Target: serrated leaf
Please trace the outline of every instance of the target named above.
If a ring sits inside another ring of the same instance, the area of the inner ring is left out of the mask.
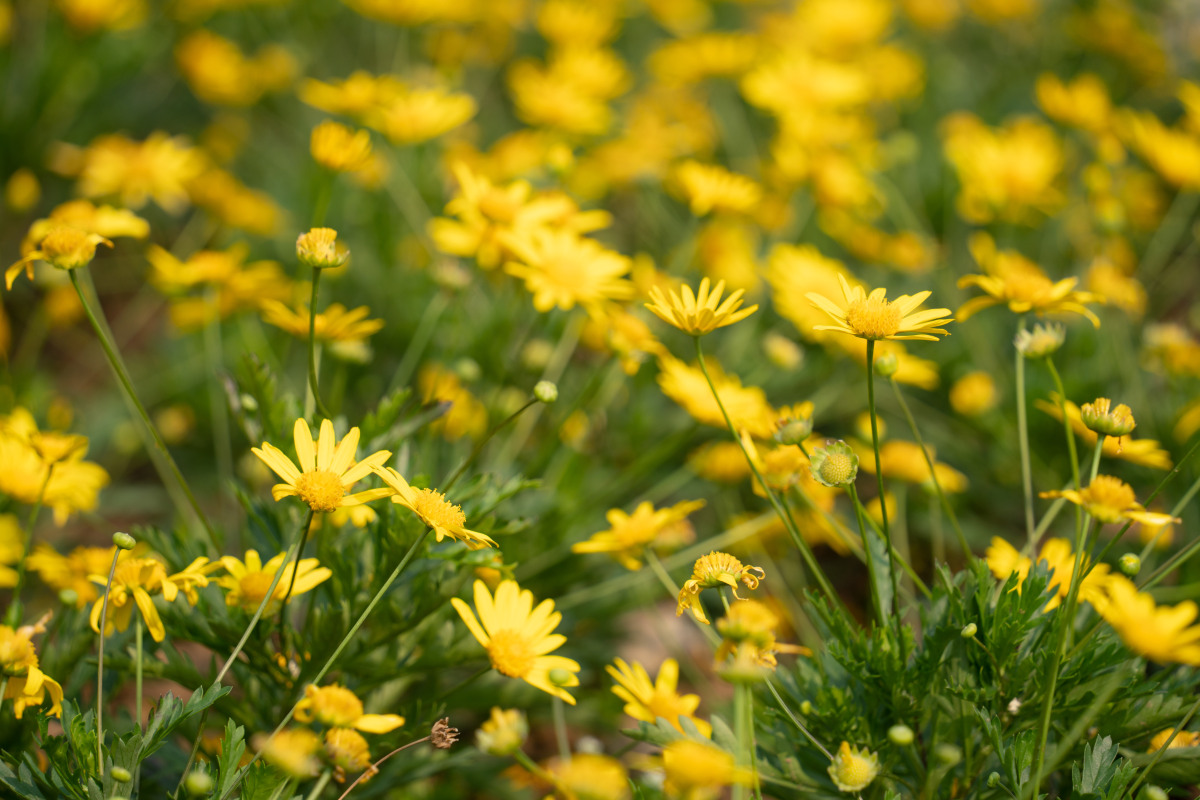
[[[18,797],[34,800],[46,800],[45,797],[37,787],[31,783],[20,779],[4,762],[0,760],[0,784],[15,792]]]
[[[231,718],[226,722],[222,744],[222,749],[218,759],[218,786],[216,794],[219,797],[225,795],[227,790],[231,788],[238,771],[238,766],[246,748],[244,736],[245,730],[244,726],[237,726]]]
[[[1118,753],[1118,748],[1109,736],[1105,736],[1089,743],[1085,746],[1082,766],[1074,765],[1072,769],[1074,793],[1084,798],[1101,798],[1109,786],[1117,770],[1116,758]]]

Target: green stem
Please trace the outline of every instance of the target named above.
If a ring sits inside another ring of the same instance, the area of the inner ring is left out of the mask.
[[[314,786],[307,796],[305,800],[316,800],[328,784],[332,776],[332,770],[327,768],[322,773]]]
[[[735,734],[738,748],[737,757],[738,766],[745,769],[750,769],[752,757],[750,753],[750,733],[747,727],[747,721],[746,710],[748,701],[749,686],[742,682],[735,685],[734,710]],[[749,796],[749,789],[744,783],[738,782],[733,786],[733,800],[746,800]]]
[[[1146,285],[1150,284],[1164,264],[1182,235],[1187,231],[1189,223],[1200,201],[1200,194],[1190,191],[1179,191],[1147,246],[1137,272]]]
[[[960,547],[969,562],[976,559],[968,543],[953,509],[949,502],[937,476],[934,461],[922,438],[915,420],[901,390],[899,383],[892,377],[890,381],[898,402],[927,464],[933,485],[940,501],[941,506],[951,523],[959,542]]]
[[[816,747],[832,762],[834,758],[833,754],[803,725],[788,706],[774,685],[772,681],[768,678],[766,682],[770,690],[781,708],[796,728]]]
[[[888,551],[888,571],[893,590],[892,611],[899,627],[898,605],[899,601],[898,579],[891,554],[892,547],[886,503],[886,499],[880,453],[877,416],[875,400],[873,363],[875,340],[867,339],[867,379],[869,412],[871,421],[872,439],[876,471],[883,537]],[[900,636],[902,644],[904,639]]]
[[[98,663],[96,705],[97,757],[97,766],[101,779],[104,774],[103,747],[104,738],[103,734],[102,713],[104,657],[108,601],[112,583],[121,549],[114,546],[114,553],[102,601],[102,609],[100,621],[100,637],[98,653]]]
[[[564,702],[557,696],[553,696],[552,701],[552,707],[553,721],[556,743],[560,758],[565,762],[570,760],[571,752],[565,722]]]
[[[883,606],[879,592],[879,586],[875,568],[875,562],[869,540],[870,533],[864,520],[864,510],[860,501],[853,483],[849,483],[844,487],[851,498],[855,511],[862,542],[868,574],[872,604],[875,611],[878,623],[881,629],[888,627],[887,614]]]
[[[317,412],[326,418],[332,418],[321,399],[319,391],[316,351],[315,321],[317,313],[316,308],[319,283],[322,270],[315,266],[312,271],[311,294],[309,309],[308,358],[308,382]]]
[[[69,270],[68,273],[88,319],[101,345],[109,364],[122,388],[126,397],[135,409],[144,431],[153,442],[152,454],[158,457],[151,458],[166,483],[170,482],[168,477],[174,481],[186,499],[187,505],[206,535],[210,546],[214,545],[213,533],[199,504],[138,396],[127,371],[108,330],[107,321],[102,321],[103,309],[98,307],[95,312],[80,283],[76,270]]]
[[[693,339],[700,368],[731,434],[741,449],[753,473],[766,494],[776,513],[780,518],[821,590],[836,609],[841,607],[841,600],[820,567],[812,551],[799,532],[794,521],[783,507],[775,492],[761,474],[733,424],[706,366],[700,337],[696,335]]]
[[[318,684],[328,672],[378,603],[396,580],[424,542],[431,529],[426,527],[410,547],[397,566],[380,587],[367,606],[310,683]],[[240,771],[218,800],[225,800],[240,783],[259,757],[257,753]],[[277,736],[292,719],[296,711],[299,701],[297,701],[270,735],[267,742]]]
[[[230,435],[229,413],[225,396],[220,381],[207,381],[209,389],[210,418],[220,492],[217,498],[223,501],[224,496],[223,492],[228,490],[233,473],[233,460]],[[224,373],[221,317],[217,310],[216,288],[210,288],[209,293],[209,302],[214,311],[212,319],[206,326],[204,332],[204,353],[207,370],[210,376],[218,376]],[[224,509],[224,502],[218,508]]]
[[[426,306],[415,331],[393,376],[391,383],[393,388],[405,385],[409,382],[422,354],[430,341],[440,319],[450,302],[450,294],[446,291],[438,291]]]
[[[1028,542],[1031,548],[1036,542],[1032,478],[1026,403],[1025,374],[1026,358],[1020,349],[1014,347],[1016,362],[1015,366],[1017,411],[1020,453],[1025,510],[1025,517]],[[1025,320],[1023,315],[1019,325],[1018,334],[1025,332]]]
[[[1073,483],[1076,490],[1081,489],[1078,455],[1076,447],[1074,431],[1066,409],[1066,395],[1064,385],[1051,357],[1046,357],[1045,362],[1054,380],[1058,396],[1058,403],[1063,422],[1070,460]],[[1098,436],[1098,444],[1102,444],[1103,437]]]
[[[142,724],[143,665],[143,627],[140,615],[135,615],[135,651],[136,655],[135,666],[135,721],[139,729]]]
[[[470,454],[448,479],[442,488],[442,493],[446,494],[461,477],[468,468],[478,457],[486,445],[498,432],[518,418],[527,409],[539,402],[536,398],[532,398],[502,421],[491,428],[476,444]]]
[[[41,485],[35,502],[26,523],[26,535],[23,550],[16,567],[17,576],[12,595],[12,602],[6,614],[6,624],[14,628],[18,627],[21,617],[21,606],[20,599],[26,575],[26,562],[33,545],[34,527],[43,506],[45,494],[52,475],[55,464],[51,463],[47,467],[47,473]],[[4,696],[0,692],[0,700]]]
[[[299,547],[294,556],[295,560],[290,581],[287,591],[282,599],[278,619],[278,624],[281,634],[281,639],[288,643],[285,647],[285,657],[290,657],[290,630],[288,626],[286,614],[289,599],[294,589],[300,562],[312,527],[315,511],[310,508],[302,531],[299,536],[300,542]],[[292,558],[291,550],[275,576],[274,583],[277,583],[283,571]],[[264,601],[271,597],[269,592]]]
[[[519,749],[513,753],[513,758],[532,774],[549,783],[555,786],[555,779],[553,775],[535,763],[523,751]]]

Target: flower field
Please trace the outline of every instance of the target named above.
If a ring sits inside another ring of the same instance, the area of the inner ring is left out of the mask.
[[[0,308],[0,796],[35,800],[445,798],[594,800],[836,798],[1163,800],[1200,797],[1200,506],[1200,8],[1170,0],[0,0],[0,246],[6,286]]]

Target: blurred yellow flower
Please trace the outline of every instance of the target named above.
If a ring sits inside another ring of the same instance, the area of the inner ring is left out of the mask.
[[[1146,752],[1153,753],[1159,750],[1165,745],[1168,749],[1200,746],[1200,733],[1185,730],[1177,731],[1173,727],[1164,729],[1154,736],[1149,743]],[[1169,738],[1171,743],[1167,744]]]
[[[692,214],[702,216],[714,211],[732,213],[749,213],[757,206],[762,196],[761,186],[750,178],[730,171],[719,165],[687,160],[675,168],[674,177],[690,207]]]
[[[298,69],[294,60],[285,49],[276,45],[265,46],[252,58],[246,57],[235,43],[206,30],[200,29],[187,35],[175,46],[175,59],[189,86],[199,99],[210,104],[237,107],[253,105],[266,93],[286,89]]]
[[[371,312],[366,305],[348,311],[341,303],[333,303],[317,314],[314,326],[314,337],[319,340],[338,342],[349,342],[360,341],[382,329],[386,323],[381,319],[366,319]],[[278,327],[299,338],[305,339],[309,336],[310,311],[305,305],[293,310],[280,301],[267,299],[260,304],[263,320],[269,324]]]
[[[694,532],[685,517],[706,504],[704,500],[680,502],[668,508],[655,509],[650,501],[641,502],[631,515],[619,509],[611,509],[605,514],[610,528],[592,535],[588,540],[574,544],[571,549],[576,553],[606,553],[627,569],[636,571],[642,568],[642,560],[647,550],[667,549],[686,543],[694,538]]]
[[[555,785],[552,797],[558,800],[629,800],[631,782],[625,769],[619,760],[599,753],[574,753],[565,760],[558,758],[549,759],[543,766]]]
[[[1147,291],[1139,280],[1105,258],[1097,258],[1089,267],[1085,280],[1088,291],[1102,301],[1123,311],[1135,320],[1140,319],[1144,314],[1147,302]]]
[[[455,441],[465,436],[476,440],[486,432],[488,420],[488,408],[464,386],[462,381],[454,371],[437,363],[426,363],[418,372],[417,385],[422,401],[427,403],[435,401],[449,405],[444,414],[431,425],[449,441]]]
[[[212,580],[226,591],[225,600],[227,606],[237,606],[250,613],[255,612],[266,596],[277,573],[281,576],[264,611],[266,615],[276,610],[285,597],[306,593],[333,575],[327,567],[320,567],[317,558],[300,559],[298,563],[291,561],[284,567],[285,552],[273,557],[264,564],[256,550],[251,549],[245,552],[243,561],[233,556],[222,556],[218,563],[228,574]]]
[[[1072,544],[1066,539],[1054,538],[1043,542],[1037,561],[1045,561],[1051,573],[1048,586],[1051,596],[1045,607],[1047,611],[1057,608],[1068,595],[1074,570],[1078,565],[1078,558],[1072,554]],[[1029,571],[1035,562],[1028,557],[1023,555],[1005,540],[999,537],[993,537],[985,555],[986,561],[993,575],[1002,582],[1007,580],[1013,573],[1017,573],[1019,580],[1017,591],[1026,580]],[[1094,566],[1083,579],[1079,588],[1079,600],[1090,603],[1102,613],[1107,604],[1106,588],[1111,580],[1120,576],[1112,574],[1107,564],[1099,563]]]
[[[1104,133],[1111,123],[1112,105],[1107,88],[1102,79],[1091,73],[1082,73],[1067,84],[1051,73],[1043,73],[1036,79],[1035,92],[1038,104],[1047,115],[1059,122],[1079,128],[1092,133]]]
[[[624,276],[631,270],[630,259],[572,231],[535,228],[502,234],[499,241],[514,254],[514,259],[505,264],[505,272],[525,281],[526,287],[532,294],[534,307],[541,312],[547,312],[554,308],[569,310],[580,304],[586,306],[609,300],[627,299],[633,295],[634,287]]]
[[[572,705],[576,701],[563,687],[579,686],[577,674],[581,667],[574,660],[549,654],[566,642],[566,637],[552,632],[561,620],[561,613],[554,612],[554,600],[545,599],[534,608],[532,592],[521,589],[515,581],[507,580],[500,583],[493,597],[482,580],[476,580],[474,586],[475,614],[467,604],[458,598],[451,598],[451,603],[473,635],[487,651],[493,668],[510,677],[518,678]]]
[[[361,772],[371,765],[372,760],[369,750],[369,746],[365,738],[354,729],[342,727],[327,729],[324,739],[324,750],[326,756],[335,768],[335,779],[342,780],[345,772]]]
[[[59,683],[42,672],[32,640],[33,635],[45,632],[45,621],[50,618],[48,614],[35,625],[22,626],[15,629],[5,625],[0,625],[0,673],[4,687],[0,702],[11,698],[14,702],[13,715],[20,720],[28,706],[40,707],[49,696],[51,707],[47,713],[53,716],[60,716],[63,691]]]
[[[94,139],[79,155],[78,192],[87,198],[117,196],[122,206],[139,210],[150,198],[171,215],[180,213],[189,203],[188,184],[204,171],[206,157],[183,137],[172,137],[161,131],[155,131],[140,143],[119,134],[107,134]]]
[[[107,573],[112,561],[114,547],[76,547],[65,556],[61,555],[49,545],[43,542],[37,544],[27,558],[27,569],[38,574],[39,578],[56,592],[71,591],[76,595],[75,608],[83,608],[91,603],[100,595],[97,587],[90,579],[91,575]],[[129,557],[128,552],[122,551],[121,558]]]
[[[619,30],[620,23],[616,15],[616,8],[607,4],[597,4],[579,0],[547,0],[538,7],[536,18],[536,28],[548,41],[561,45],[598,46],[613,38]]]
[[[667,719],[677,731],[684,732],[680,722],[681,717],[687,717],[705,737],[711,736],[712,726],[705,721],[694,716],[701,699],[696,694],[677,695],[678,673],[678,662],[674,659],[667,659],[662,662],[656,679],[652,683],[645,668],[639,663],[628,664],[618,657],[606,670],[616,683],[612,691],[626,703],[624,712],[635,719],[653,724],[660,717]]]
[[[952,408],[959,414],[970,417],[979,416],[995,407],[997,400],[997,392],[995,382],[989,373],[980,370],[968,373],[954,383],[950,389],[949,400]]]
[[[1151,369],[1173,375],[1183,375],[1200,376],[1200,343],[1186,327],[1177,323],[1151,323],[1146,326],[1143,333],[1144,363]]]
[[[1131,148],[1140,155],[1147,164],[1165,180],[1178,189],[1192,191],[1200,189],[1200,137],[1193,132],[1167,127],[1153,113],[1126,110],[1119,119]]]
[[[278,301],[288,298],[291,293],[290,283],[277,262],[264,260],[245,263],[250,249],[246,243],[240,242],[223,251],[203,250],[193,254],[184,261],[157,245],[150,245],[145,255],[151,266],[149,281],[170,299],[170,314],[173,324],[182,331],[198,330],[214,320],[223,319],[239,311],[257,308],[266,299]]]
[[[1088,487],[1081,490],[1069,490],[1040,492],[1039,496],[1045,498],[1062,497],[1083,508],[1100,523],[1109,524],[1124,520],[1152,525],[1163,525],[1167,523],[1182,521],[1167,514],[1150,512],[1137,502],[1132,488],[1121,480],[1107,475],[1097,475]]]
[[[194,203],[204,209],[222,224],[260,236],[273,236],[280,228],[285,213],[266,192],[249,188],[231,174],[221,169],[209,168],[189,183],[188,190]]]
[[[33,280],[33,264],[38,261],[44,261],[59,269],[70,270],[85,266],[93,260],[98,243],[109,247],[113,246],[111,241],[95,233],[88,233],[69,226],[56,226],[48,230],[35,249],[7,268],[5,275],[6,288],[11,289],[16,277],[24,270],[28,279]]]
[[[880,461],[884,476],[920,485],[932,486],[929,468],[920,446],[914,442],[893,440],[882,443],[880,449]],[[968,480],[964,474],[943,463],[937,461],[933,448],[927,445],[938,481],[944,492],[959,493],[966,491]],[[873,451],[869,444],[856,446],[863,470],[873,474],[875,469]]]
[[[261,448],[252,448],[252,452],[285,482],[277,484],[271,490],[276,502],[288,496],[297,496],[315,512],[330,512],[342,506],[354,505],[392,495],[392,489],[373,489],[351,494],[346,494],[354,484],[371,474],[372,468],[383,464],[391,455],[390,451],[380,450],[359,461],[355,459],[360,433],[357,427],[353,428],[337,443],[333,423],[327,419],[322,421],[318,440],[314,441],[307,421],[299,417],[294,424],[294,441],[299,467],[279,449],[264,441]]]
[[[439,542],[448,537],[464,543],[473,550],[497,546],[496,542],[487,535],[465,528],[466,517],[460,506],[450,503],[442,492],[432,489],[415,489],[394,469],[375,466],[374,471],[393,491],[392,502],[410,510],[428,527],[433,530]]]
[[[353,691],[337,684],[320,687],[310,684],[305,687],[305,696],[296,704],[295,719],[303,724],[315,720],[326,727],[351,728],[370,733],[387,733],[403,725],[404,718],[394,714],[365,714],[362,702]]]
[[[0,514],[0,588],[8,588],[16,585],[18,576],[16,571],[9,566],[17,564],[25,553],[25,537],[20,523],[14,514]]]
[[[368,110],[362,115],[363,124],[380,131],[394,144],[411,145],[431,140],[464,124],[476,114],[477,106],[475,101],[469,94],[452,92],[440,87],[418,88],[406,88],[392,92],[375,107]]]
[[[718,395],[736,430],[747,430],[755,439],[768,439],[772,435],[777,414],[766,398],[764,391],[757,387],[743,387],[736,375],[727,375],[714,358],[707,358],[706,365]],[[697,367],[688,365],[668,354],[662,354],[658,360],[660,370],[658,382],[663,392],[682,407],[700,423],[720,428],[726,428],[725,419],[701,370]]]
[[[130,557],[118,561],[108,594],[105,636],[114,632],[127,630],[136,606],[148,631],[157,643],[165,639],[165,629],[152,597],[160,594],[167,602],[173,602],[181,591],[192,606],[198,602],[197,587],[205,587],[209,581],[204,572],[209,559],[200,556],[180,572],[168,575],[166,563],[154,557]],[[100,620],[104,610],[105,598],[102,593],[91,606],[90,623],[93,630],[100,634]],[[107,566],[104,573],[90,576],[91,581],[101,587],[108,585]]]
[[[370,134],[364,130],[355,131],[335,121],[327,120],[313,128],[310,140],[310,152],[315,161],[323,167],[334,172],[351,172],[362,168],[369,163],[372,152]]]
[[[92,33],[101,29],[118,30],[126,30],[140,26],[144,22],[147,12],[145,0],[54,0],[54,4],[72,27],[83,33]]]
[[[1198,612],[1196,603],[1189,600],[1170,607],[1157,605],[1151,595],[1139,591],[1130,580],[1115,575],[1106,588],[1109,602],[1099,612],[1132,651],[1160,664],[1179,663],[1200,666],[1200,625],[1191,625]]]
[[[481,724],[476,733],[476,742],[480,750],[491,755],[504,756],[511,755],[523,745],[529,733],[528,723],[524,713],[519,709],[502,710],[498,707],[492,707],[488,720]]]
[[[321,740],[316,733],[306,728],[289,728],[270,736],[261,733],[254,736],[251,743],[261,755],[264,761],[280,770],[291,779],[302,780],[316,776],[321,766],[317,756],[321,748]]]
[[[739,289],[731,293],[722,304],[721,299],[726,284],[723,280],[710,290],[710,279],[706,277],[701,280],[698,291],[695,295],[687,284],[683,284],[678,294],[671,292],[664,294],[657,285],[650,288],[650,303],[645,307],[665,322],[693,336],[704,335],[716,329],[733,324],[751,315],[758,309],[757,305],[746,308],[740,308],[744,291]]]
[[[61,525],[73,514],[79,511],[89,511],[97,507],[99,491],[109,483],[109,474],[99,465],[85,460],[87,440],[83,437],[39,430],[32,414],[26,409],[17,406],[10,414],[0,417],[0,465],[0,492],[19,502],[31,505],[40,501],[53,510],[56,523]]]
[[[714,745],[706,744],[690,739],[680,739],[666,745],[662,752],[662,762],[666,777],[664,787],[668,797],[684,800],[702,800],[721,796],[721,788],[735,784],[751,784],[754,774],[748,769],[737,767],[734,756]]]
[[[530,59],[522,59],[515,62],[508,68],[507,77],[510,93],[518,116],[528,124],[554,129],[573,135],[597,135],[605,133],[612,124],[612,111],[603,98],[594,95],[576,81],[577,76],[543,66]]]
[[[819,330],[829,330],[847,334],[867,340],[918,340],[937,341],[939,336],[949,335],[941,326],[952,321],[949,309],[941,308],[915,311],[933,292],[926,291],[913,295],[903,295],[891,301],[886,300],[886,288],[875,289],[869,295],[859,286],[851,286],[845,278],[838,275],[845,302],[839,305],[820,294],[811,292],[806,295],[811,303],[829,315],[838,324],[831,326],[815,326]]]

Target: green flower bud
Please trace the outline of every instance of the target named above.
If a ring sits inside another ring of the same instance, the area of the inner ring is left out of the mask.
[[[551,404],[557,401],[558,395],[558,390],[556,384],[550,381],[543,380],[538,382],[534,387],[533,394],[538,401],[545,404]]]
[[[989,788],[995,788],[1001,783],[1001,775],[997,772],[993,771],[988,776],[986,783]]]
[[[561,687],[571,684],[573,675],[570,671],[559,668],[549,670],[548,677],[551,684]]]
[[[1141,560],[1139,556],[1131,553],[1127,553],[1120,557],[1118,564],[1122,573],[1129,577],[1135,576],[1139,573],[1141,566]]]
[[[813,710],[813,706],[811,702],[807,700],[801,702],[800,709],[801,713],[807,716],[812,714]]]
[[[123,767],[117,766],[113,766],[110,773],[114,780],[120,783],[126,783],[131,781],[133,776],[129,770]]]
[[[915,736],[913,730],[906,725],[901,724],[897,724],[888,729],[888,737],[891,742],[899,746],[907,746],[913,743]]]
[[[857,476],[859,460],[856,454],[846,443],[839,440],[830,442],[827,447],[814,449],[811,460],[810,469],[815,480],[828,487],[846,486],[852,484]]]
[[[60,591],[58,596],[61,603],[65,605],[72,606],[77,604],[79,600],[79,596],[76,590],[67,588]]]
[[[134,537],[127,533],[123,532],[118,532],[113,534],[112,538],[114,545],[123,550],[131,550],[136,544]]]
[[[1143,796],[1147,800],[1168,800],[1168,794],[1160,787],[1156,785],[1148,785],[1145,790]]]
[[[899,364],[897,356],[893,353],[889,353],[878,356],[874,361],[874,370],[877,375],[884,378],[890,378],[897,372]]]
[[[941,743],[935,747],[934,752],[935,758],[948,766],[952,766],[962,761],[963,753],[962,749],[956,745],[948,743]]]
[[[188,794],[192,796],[202,796],[210,794],[213,791],[215,784],[213,777],[207,772],[202,770],[194,770],[187,775],[184,786]]]
[[[1023,330],[1018,333],[1014,342],[1016,348],[1026,359],[1039,359],[1048,357],[1057,351],[1065,341],[1065,329],[1061,324],[1036,324],[1032,330]]]
[[[961,638],[968,639],[974,638],[978,630],[976,623],[972,622],[963,627],[960,632]]]

